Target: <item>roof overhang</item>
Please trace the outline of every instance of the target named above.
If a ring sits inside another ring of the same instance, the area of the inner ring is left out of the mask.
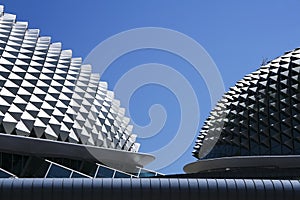
[[[300,168],[300,155],[271,155],[269,156],[241,156],[227,157],[211,159],[207,159],[199,160],[195,162],[185,165],[183,169],[187,173],[195,173],[212,170],[231,168],[255,167],[266,167],[289,168]]]
[[[136,170],[136,166],[143,167],[155,159],[154,155],[112,149],[93,146],[87,145],[78,144],[42,139],[27,137],[23,136],[11,135],[0,133],[0,151],[18,154],[29,155],[41,157],[56,157],[73,159],[89,161],[94,162],[100,162],[109,166],[116,169],[129,172]]]

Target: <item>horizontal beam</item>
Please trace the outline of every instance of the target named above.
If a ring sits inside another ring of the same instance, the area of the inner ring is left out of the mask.
[[[120,200],[148,200],[153,199],[158,200],[162,199],[183,200],[192,200],[196,199],[211,200],[230,200],[245,199],[268,200],[281,199],[296,200],[300,199],[300,184],[298,180],[269,180],[235,179],[157,179],[153,178],[131,179],[83,179],[79,178],[73,179],[0,179],[0,193],[1,199],[10,200],[20,199],[41,200],[49,199],[62,200],[66,200],[70,199],[75,200],[91,199]]]

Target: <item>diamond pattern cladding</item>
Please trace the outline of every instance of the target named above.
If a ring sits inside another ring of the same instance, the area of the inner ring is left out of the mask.
[[[135,143],[136,135],[132,133],[132,125],[129,124],[130,120],[126,117],[124,108],[120,108],[120,102],[114,99],[114,92],[108,91],[106,82],[100,82],[100,75],[92,73],[92,69],[90,65],[82,65],[81,58],[72,58],[72,54],[71,50],[62,50],[61,43],[51,43],[51,37],[40,37],[38,29],[27,29],[27,22],[17,22],[15,15],[7,14],[3,12],[3,8],[1,5],[0,10],[0,105],[0,131],[9,134],[83,144],[132,151],[138,151],[139,144]]]
[[[229,156],[262,155],[275,155],[300,154],[300,83],[300,48],[295,50],[275,59],[256,71],[246,76],[227,92],[212,111],[206,121],[201,131],[193,151],[194,156],[198,158],[211,158]],[[214,140],[216,144],[207,156],[206,149],[202,147],[207,143]]]

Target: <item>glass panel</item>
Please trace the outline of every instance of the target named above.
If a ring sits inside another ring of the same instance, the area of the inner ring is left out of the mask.
[[[140,177],[154,177],[156,174],[156,172],[149,171],[144,169],[141,169],[139,176]]]
[[[10,171],[12,168],[12,154],[4,153],[3,152],[2,158],[3,162],[2,160],[2,165],[1,167],[5,170]]]
[[[108,168],[103,166],[100,166],[97,174],[96,177],[101,178],[112,178],[114,174],[114,170]]]
[[[22,173],[23,173],[22,177],[40,178],[44,178],[49,167],[50,163],[45,161],[45,160],[35,157],[30,157],[27,161],[26,167],[24,168]]]
[[[164,174],[160,173],[157,172],[156,176],[166,176]]]
[[[71,173],[71,171],[62,167],[58,166],[57,165],[53,163],[52,166],[51,166],[46,178],[69,178]]]
[[[127,174],[117,171],[116,172],[114,178],[131,178],[131,175]]]
[[[90,178],[86,175],[85,175],[78,173],[74,171],[71,177],[72,178]]]
[[[92,177],[94,177],[94,176],[96,172],[96,170],[98,165],[97,165],[93,163],[88,162],[84,162],[81,169],[79,170],[77,170]]]
[[[1,169],[0,170],[0,178],[7,178],[14,177],[12,175],[6,172]]]
[[[70,168],[77,171],[80,171],[80,169],[82,161],[70,159],[62,158],[46,158],[49,160],[55,163],[59,164],[68,168]]]
[[[141,169],[140,167],[136,167],[135,171],[130,172],[130,174],[134,175],[132,176],[134,177],[138,177],[138,175]]]
[[[21,174],[23,169],[24,169],[26,161],[28,160],[28,156],[14,155],[13,156],[13,167],[11,171],[9,171],[18,176],[22,175]]]

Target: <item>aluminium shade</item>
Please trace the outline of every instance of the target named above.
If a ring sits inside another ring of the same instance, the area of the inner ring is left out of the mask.
[[[242,80],[238,81],[235,86],[230,89],[217,104],[208,117],[203,126],[198,137],[194,148],[193,155],[198,158],[212,158],[236,156],[278,155],[300,155],[300,53],[300,49],[295,49],[269,62],[254,72],[245,76]]]
[[[62,43],[51,43],[51,37],[39,36],[39,29],[28,29],[28,23],[16,21],[16,15],[8,14],[3,12],[3,5],[0,8],[0,104],[0,132],[8,134],[82,144],[137,152],[139,148],[139,144],[135,143],[136,135],[132,133],[132,126],[129,119],[125,115],[125,109],[120,107],[120,102],[114,98],[114,93],[108,90],[106,82],[102,82],[99,75],[92,73],[92,67],[89,65],[83,65],[81,58],[72,58],[72,50],[62,50]]]

